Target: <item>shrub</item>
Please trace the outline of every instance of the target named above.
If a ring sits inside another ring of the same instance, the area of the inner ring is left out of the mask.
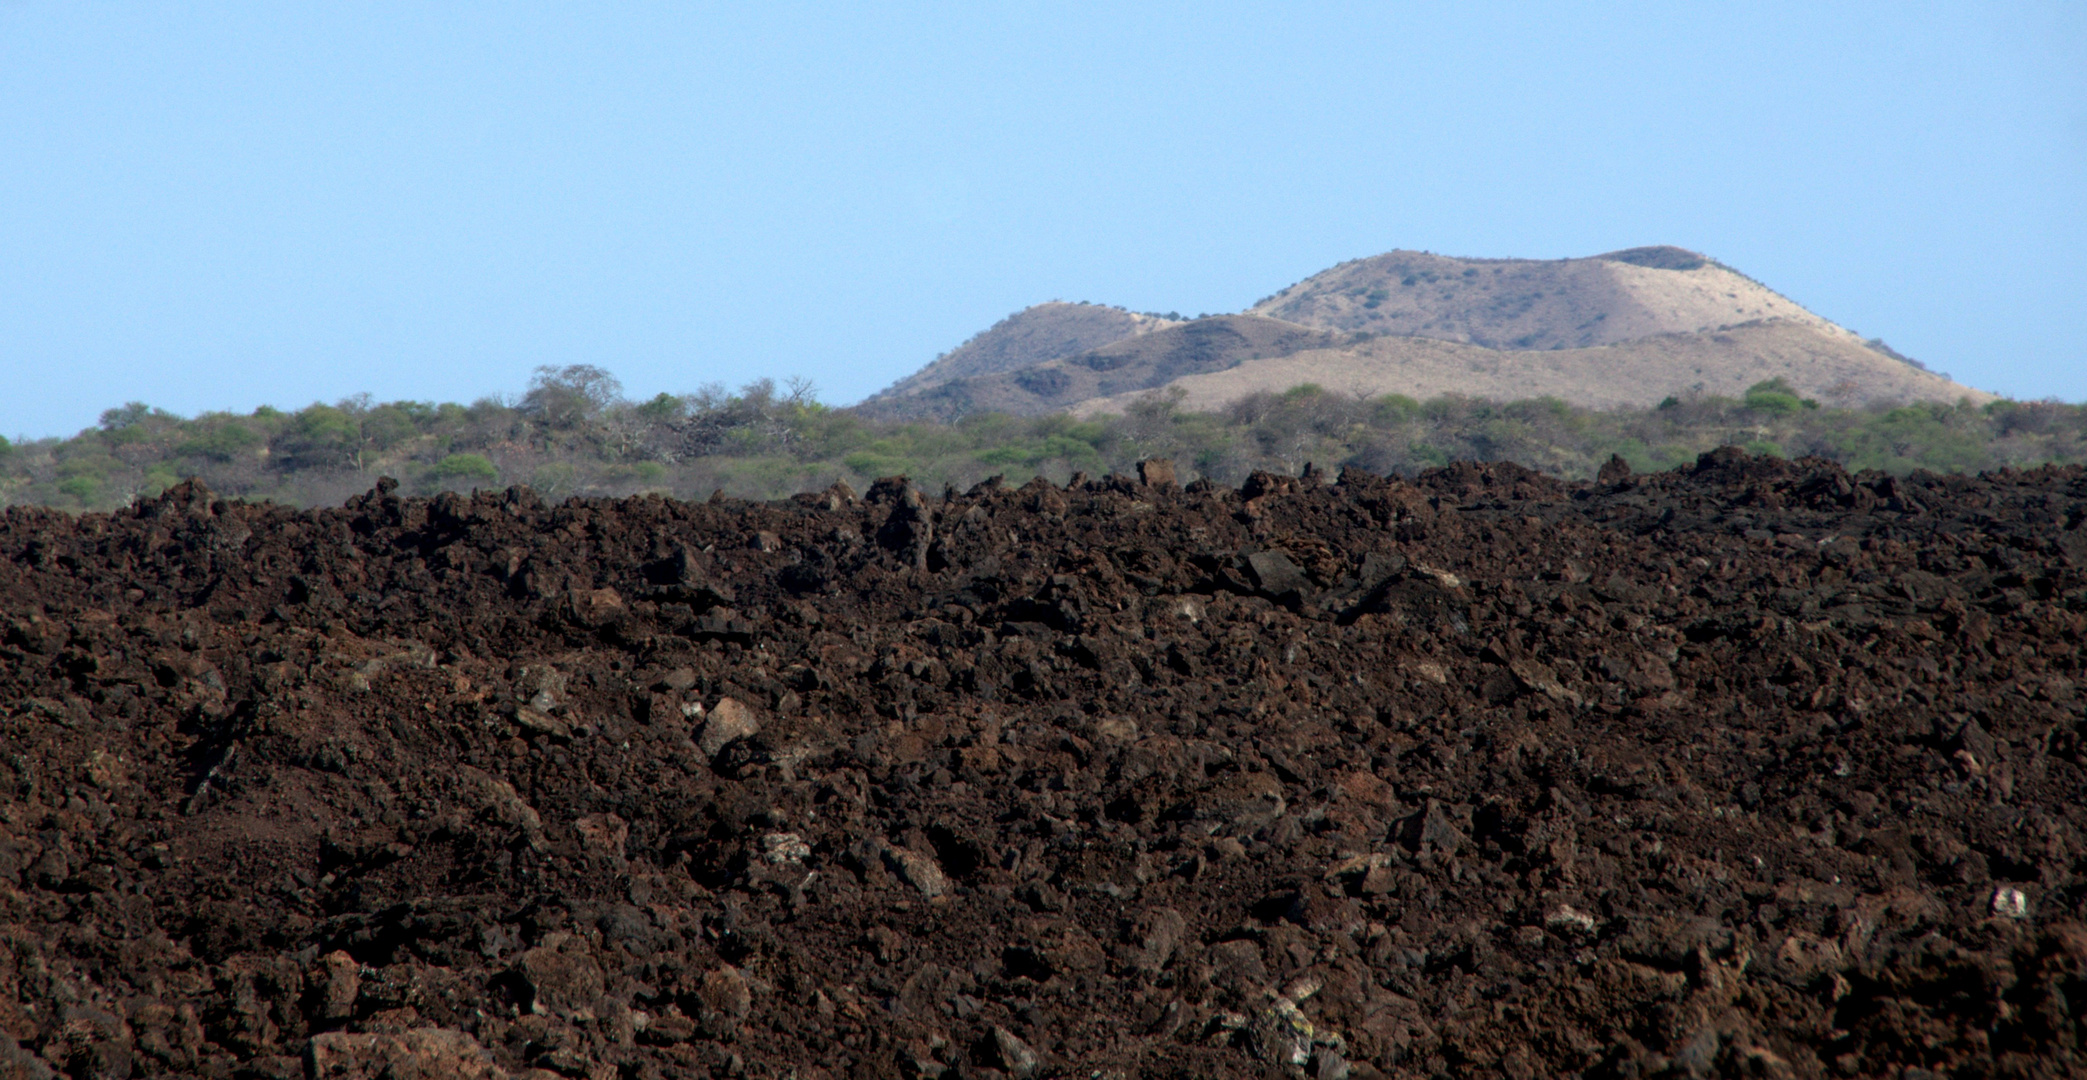
[[[1752,385],[1745,393],[1743,403],[1746,408],[1753,411],[1782,415],[1796,412],[1799,408],[1818,409],[1818,403],[1813,400],[1800,398],[1784,379],[1777,377]]]
[[[418,434],[414,407],[419,403],[397,402],[383,405],[369,411],[361,418],[361,431],[364,442],[376,449],[384,450],[405,442]]]
[[[113,431],[134,426],[148,419],[158,418],[173,419],[173,417],[142,402],[132,401],[122,406],[106,410],[99,416],[99,426],[106,431]]]
[[[220,462],[227,462],[259,446],[263,441],[260,435],[236,419],[229,417],[216,418],[200,418],[192,428],[189,437],[175,446],[174,453],[180,456],[199,457]]]
[[[842,456],[842,464],[862,477],[876,477],[896,474],[903,469],[904,458],[870,451],[858,451]]]
[[[547,500],[570,493],[577,483],[578,471],[575,466],[564,462],[554,462],[539,467],[531,473],[529,484],[539,496]]]
[[[156,464],[146,470],[143,483],[140,489],[141,494],[156,497],[180,481],[180,476],[175,470],[163,464]]]
[[[675,395],[663,392],[655,397],[633,408],[633,412],[646,422],[661,423],[679,420],[685,415],[686,409],[683,399]]]
[[[348,464],[361,441],[360,426],[354,417],[341,408],[314,403],[291,416],[278,433],[272,449],[282,467],[293,469],[336,467]]]
[[[496,486],[499,478],[499,470],[488,458],[477,454],[461,453],[448,455],[430,467],[426,474],[427,480],[444,486],[469,482],[477,486]]]

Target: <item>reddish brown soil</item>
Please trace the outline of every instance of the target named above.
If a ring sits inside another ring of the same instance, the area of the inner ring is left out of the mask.
[[[2087,624],[2087,471],[1903,480],[1721,452],[1679,472],[1569,486],[1508,466],[1454,466],[1412,482],[1255,476],[1241,492],[1116,480],[926,497],[894,483],[784,502],[540,501],[527,492],[412,501],[380,489],[331,511],[228,504],[188,486],[110,517],[8,509],[0,548],[0,1076],[754,1076],[2050,1076],[2087,1074],[2087,813],[2081,643]]]

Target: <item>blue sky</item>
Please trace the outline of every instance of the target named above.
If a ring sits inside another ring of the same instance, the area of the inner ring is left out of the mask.
[[[1400,247],[1476,256],[1562,257],[1662,242],[1703,250],[1830,317],[1977,386],[2020,397],[2087,398],[2087,8],[2057,3],[1328,4],[1141,3],[443,5],[69,4],[0,0],[0,433],[69,434],[127,399],[188,413],[343,398],[466,400],[522,390],[536,364],[592,363],[616,372],[635,396],[768,376],[809,376],[831,402],[859,400],[1014,309],[1056,297],[1188,313],[1235,310],[1338,261]]]

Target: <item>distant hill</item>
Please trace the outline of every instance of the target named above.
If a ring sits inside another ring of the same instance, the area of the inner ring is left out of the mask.
[[[1741,397],[1750,386],[1779,377],[1801,396],[1836,408],[1920,400],[1985,403],[1995,396],[1963,386],[1812,325],[1772,320],[1695,333],[1659,335],[1584,349],[1502,350],[1418,337],[1383,337],[1352,345],[1306,350],[1171,380],[1164,387],[1181,392],[1180,408],[1209,411],[1258,392],[1280,392],[1304,384],[1370,397],[1396,393],[1422,400],[1448,394],[1495,400],[1553,397],[1589,408],[1650,407],[1669,397]],[[1139,391],[1082,401],[1070,409],[1080,415],[1124,412],[1140,395]]]
[[[1276,320],[1246,315],[1214,316],[1176,324],[1067,357],[984,375],[951,379],[914,394],[880,395],[857,407],[859,411],[881,418],[953,419],[977,411],[1029,416],[1061,411],[1085,401],[1153,389],[1185,377],[1221,372],[1251,361],[1292,356],[1308,350],[1332,348],[1352,338]]]
[[[1247,312],[1323,329],[1455,341],[1496,349],[1533,350],[1597,346],[1662,334],[1694,332],[1767,319],[1780,319],[1813,327],[1860,345],[1861,339],[1748,278],[1701,255],[1674,247],[1645,247],[1591,257],[1556,260],[1462,259],[1404,250],[1346,263],[1302,281],[1255,305]]]
[[[1653,404],[1671,394],[1737,395],[1756,382],[1779,377],[1807,396],[1835,404],[1993,399],[1807,310],[1729,267],[1684,248],[1658,245],[1561,260],[1466,259],[1403,250],[1344,263],[1282,290],[1242,313],[1181,323],[1095,305],[1045,304],[1019,312],[859,407],[874,416],[950,419],[981,410],[1026,415],[1119,409],[1138,394],[1177,385],[1193,408],[1215,408],[1243,395],[1311,382],[1333,390],[1423,398],[1445,393],[1506,400],[1550,395],[1590,408]]]
[[[1053,301],[1028,307],[1005,318],[903,380],[871,397],[871,401],[920,394],[956,380],[975,378],[1036,365],[1176,325],[1178,321],[1104,305]]]

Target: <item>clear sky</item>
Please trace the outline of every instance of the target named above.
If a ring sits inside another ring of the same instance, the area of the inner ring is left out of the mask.
[[[542,4],[0,3],[0,433],[67,435],[133,398],[185,414],[344,398],[462,400],[522,390],[536,364],[593,363],[617,373],[634,396],[803,374],[833,403],[859,400],[1019,307],[1054,298],[1194,313],[1235,310],[1336,262],[1400,247],[1474,256],[1566,257],[1663,242],[1705,251],[1821,313],[1976,386],[2019,397],[2087,399],[2087,4],[2067,3],[1202,3]]]

